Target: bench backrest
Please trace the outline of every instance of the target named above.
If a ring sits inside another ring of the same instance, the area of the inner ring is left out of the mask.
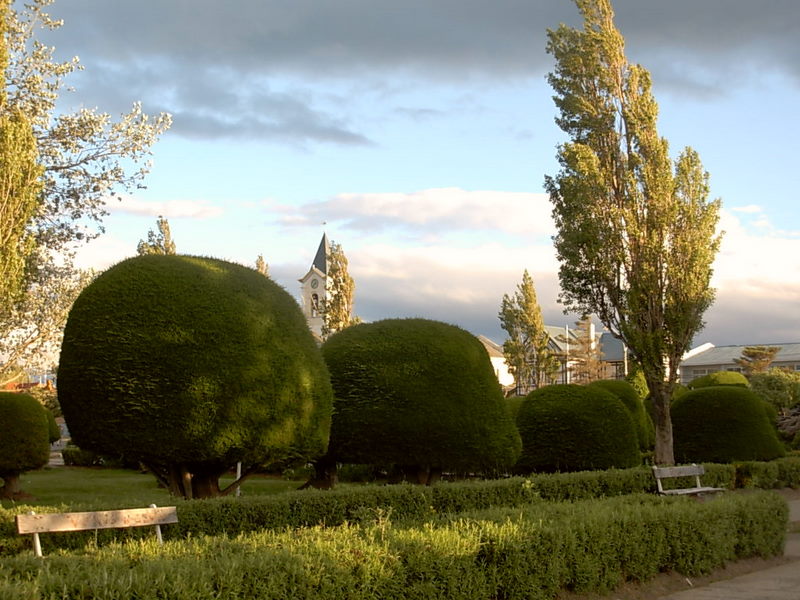
[[[697,488],[701,487],[700,478],[705,472],[703,465],[691,464],[693,465],[662,467],[652,466],[652,468],[656,481],[659,493],[664,493],[661,479],[680,478],[678,477],[694,476]]]
[[[653,470],[655,477],[659,479],[666,478],[674,478],[688,476],[702,476],[705,472],[704,467],[701,465],[691,464],[693,465],[665,467],[660,467],[654,466]]]
[[[50,514],[36,514],[16,515],[17,533],[22,534],[75,531],[114,528],[138,527],[178,523],[176,507],[172,507],[158,507],[89,512],[81,512]]]

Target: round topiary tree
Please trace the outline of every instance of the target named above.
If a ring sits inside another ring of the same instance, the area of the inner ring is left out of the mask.
[[[675,458],[681,462],[712,462],[725,463],[750,460],[768,461],[781,456],[785,453],[774,428],[769,421],[762,399],[751,390],[737,386],[718,386],[696,389],[675,400],[672,406]]]
[[[519,436],[504,404],[503,394],[483,345],[470,333],[453,325],[422,319],[391,319],[350,327],[330,337],[321,348],[330,372],[335,398],[328,460],[356,464],[393,464],[404,468],[406,473],[421,483],[433,483],[442,469],[462,471],[482,471],[511,467],[520,452]]]
[[[589,387],[602,389],[611,393],[618,398],[629,412],[636,426],[639,449],[644,452],[653,449],[655,442],[655,430],[653,422],[635,388],[628,382],[624,380],[601,380],[590,383]]]
[[[190,498],[219,495],[219,476],[240,461],[246,474],[261,465],[290,458],[311,458],[325,452],[329,432],[332,395],[327,369],[296,301],[285,290],[253,269],[216,259],[169,255],[147,255],[124,260],[101,275],[82,292],[71,310],[65,330],[58,376],[59,400],[74,442],[84,449],[143,462],[176,494]]]
[[[0,497],[15,499],[23,496],[19,483],[20,475],[24,472],[40,468],[49,462],[49,432],[47,412],[36,399],[26,394],[6,392],[0,392],[0,476],[4,484],[0,491]]]
[[[717,371],[695,379],[687,384],[690,390],[698,389],[703,387],[720,386],[729,386],[750,387],[748,380],[742,373],[733,371]]]
[[[637,466],[641,461],[636,427],[630,413],[616,396],[598,387],[581,386],[570,383],[543,387],[528,394],[517,415],[517,424],[522,439],[523,449],[515,470],[525,473],[535,471],[545,472],[605,469],[614,467],[623,468]]]

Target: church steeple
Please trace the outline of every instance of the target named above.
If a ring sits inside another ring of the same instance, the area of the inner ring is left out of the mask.
[[[321,272],[327,276],[328,268],[328,257],[330,253],[330,248],[326,233],[324,232],[318,249],[312,264],[315,267]]]
[[[308,273],[299,280],[301,287],[301,301],[302,309],[311,330],[320,340],[322,339],[323,313],[328,291],[328,259],[330,248],[327,236],[324,232],[316,254]]]

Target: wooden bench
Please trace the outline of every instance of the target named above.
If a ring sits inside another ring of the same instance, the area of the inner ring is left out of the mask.
[[[42,557],[41,543],[39,537],[40,533],[94,530],[103,529],[154,526],[159,543],[163,543],[160,525],[173,524],[178,522],[176,507],[158,507],[153,503],[149,508],[86,512],[36,514],[32,511],[28,514],[16,516],[16,525],[18,534],[32,534],[35,556]]]
[[[701,485],[700,478],[705,473],[704,466],[694,464],[685,466],[662,467],[652,466],[653,473],[657,483],[658,493],[662,495],[699,495],[707,493],[713,493],[725,491],[725,488],[719,488],[704,486]],[[666,491],[662,486],[662,480],[683,477],[690,477],[695,476],[695,487],[687,488],[667,489]]]

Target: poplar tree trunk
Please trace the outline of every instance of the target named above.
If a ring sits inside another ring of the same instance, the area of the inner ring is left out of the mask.
[[[675,464],[673,445],[673,436],[670,409],[671,394],[668,389],[660,386],[656,393],[651,393],[656,418],[655,421],[655,462],[657,465],[670,466]]]

